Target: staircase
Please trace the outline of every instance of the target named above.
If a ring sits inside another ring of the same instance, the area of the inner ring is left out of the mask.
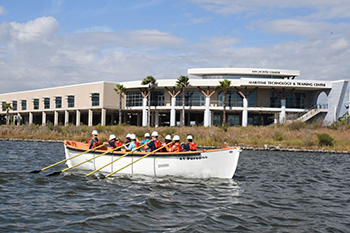
[[[328,112],[328,109],[311,109],[304,114],[295,120],[299,120],[305,122],[309,120],[314,117],[320,113],[323,113]]]

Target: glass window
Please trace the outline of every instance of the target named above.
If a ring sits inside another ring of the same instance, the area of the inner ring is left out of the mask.
[[[58,96],[56,97],[55,98],[55,107],[57,108],[61,108],[62,106],[62,97]]]
[[[26,100],[22,100],[21,102],[21,106],[22,110],[27,110],[27,101]]]
[[[33,99],[33,108],[34,110],[38,110],[39,108],[39,99]]]
[[[297,108],[304,109],[305,107],[305,93],[292,93],[287,97],[286,102],[286,107],[289,108]],[[276,91],[271,91],[270,98],[270,107],[280,108],[281,106],[281,98],[274,92]],[[280,91],[280,95],[282,94]]]
[[[143,99],[142,95],[140,91],[127,91],[126,94],[126,106],[129,107],[138,106],[142,106],[142,99]]]
[[[67,95],[68,108],[74,107],[74,102],[75,100],[74,95],[69,95],[68,97]]]
[[[50,98],[46,97],[44,99],[44,109],[49,109],[50,107]]]
[[[239,95],[237,91],[227,91],[226,94],[226,106],[229,107],[242,107],[243,105],[243,98]],[[224,92],[222,91],[220,91],[219,95],[219,99],[218,106],[223,106],[223,96]],[[249,105],[249,102],[248,103]]]
[[[99,102],[99,98],[100,100],[99,95],[100,97],[99,93],[92,93],[91,96],[92,106],[99,106],[100,105]]]
[[[2,102],[2,111],[6,111],[6,110],[5,106],[6,102]]]
[[[12,101],[12,106],[14,111],[17,111],[17,101]]]
[[[201,91],[186,91],[185,94],[185,106],[204,106],[205,104],[205,97]],[[182,93],[180,93],[176,98],[176,106],[182,106]]]
[[[164,91],[152,91],[151,94],[151,106],[164,106]]]

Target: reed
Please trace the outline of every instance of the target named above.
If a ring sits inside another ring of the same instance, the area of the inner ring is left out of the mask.
[[[107,141],[110,134],[114,134],[124,142],[126,133],[135,133],[141,141],[145,132],[158,131],[160,140],[163,140],[167,134],[173,135],[178,134],[184,142],[188,134],[193,135],[196,144],[202,146],[209,146],[222,147],[226,145],[233,146],[237,145],[258,147],[271,146],[278,146],[282,148],[328,149],[339,151],[350,151],[350,130],[347,126],[334,128],[326,127],[322,127],[316,124],[312,125],[308,125],[300,123],[295,124],[275,127],[271,126],[267,126],[229,127],[225,128],[221,127],[210,127],[206,128],[201,126],[191,127],[141,127],[124,125],[104,126],[99,125],[91,127],[84,125],[78,127],[73,125],[63,126],[56,126],[49,124],[45,126],[33,125],[23,125],[19,126],[9,125],[0,125],[0,138],[7,139],[7,138],[28,139],[53,140],[62,140],[67,139],[85,142],[91,137],[91,131],[94,129],[98,130],[100,141]],[[334,139],[333,146],[319,145],[317,135],[326,134]]]

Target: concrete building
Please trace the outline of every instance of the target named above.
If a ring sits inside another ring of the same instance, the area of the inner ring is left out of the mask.
[[[188,70],[188,75],[200,78],[190,78],[185,94],[185,125],[202,125],[207,126],[218,125],[222,124],[223,104],[223,92],[215,88],[224,79],[230,80],[232,88],[226,92],[226,102],[227,124],[232,125],[266,125],[276,122],[284,123],[290,120],[299,119],[305,121],[322,120],[325,125],[329,125],[338,118],[342,105],[348,82],[347,80],[330,81],[302,80],[298,79],[300,72],[296,70],[263,69],[241,68],[200,68]],[[46,124],[50,122],[56,125],[60,124],[111,125],[118,123],[119,115],[119,95],[114,90],[117,83],[105,82],[98,82],[84,84],[28,91],[0,94],[0,103],[11,103],[14,110],[10,111],[13,120],[18,124]],[[141,85],[142,80],[119,83],[126,87],[125,96],[122,100],[122,122],[133,125],[146,126],[148,110],[147,101],[150,97],[150,123],[154,126],[166,125],[171,126],[180,125],[182,114],[182,93],[176,86],[177,79],[159,79],[153,87],[151,94],[148,98],[146,94],[147,86]],[[321,93],[325,93],[328,99],[327,103],[317,103],[318,98]],[[4,118],[7,110],[3,107],[0,112],[0,117]]]

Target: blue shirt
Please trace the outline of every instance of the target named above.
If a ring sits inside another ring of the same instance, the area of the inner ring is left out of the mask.
[[[132,151],[133,150],[136,148],[137,148],[134,141],[130,143],[128,147],[128,150]],[[139,148],[138,150],[135,150],[135,152],[140,152]]]
[[[150,142],[150,139],[146,139],[146,140],[141,141],[141,145],[145,144],[146,143]],[[150,152],[150,149],[147,149],[146,152]]]

